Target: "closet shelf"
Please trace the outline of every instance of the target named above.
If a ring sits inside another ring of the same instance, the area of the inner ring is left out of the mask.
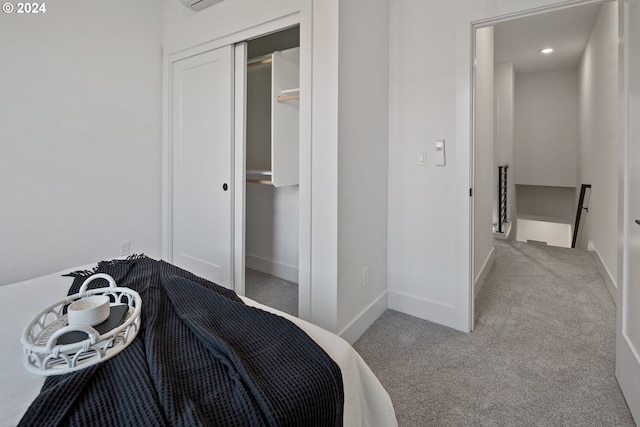
[[[300,99],[300,94],[299,96],[300,89],[298,88],[295,88],[291,89],[281,90],[281,95],[277,97],[277,101],[280,102],[291,100]]]

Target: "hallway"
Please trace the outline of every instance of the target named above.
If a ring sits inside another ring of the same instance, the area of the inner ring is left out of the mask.
[[[616,311],[590,252],[534,244],[497,240],[495,262],[476,301],[476,326],[474,332],[466,334],[400,313],[388,310],[354,345],[387,389],[394,403],[400,425],[408,426],[417,425],[529,425],[634,426],[633,421],[614,376]]]

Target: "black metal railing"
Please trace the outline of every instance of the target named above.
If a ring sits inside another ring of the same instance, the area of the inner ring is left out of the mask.
[[[508,190],[507,179],[508,165],[502,165],[498,167],[498,218],[497,231],[501,234],[503,231],[503,226],[507,221],[507,194]]]
[[[591,184],[582,184],[577,208],[575,224],[573,234],[572,244],[571,247],[575,249],[577,240],[581,216],[583,208],[588,212],[588,207],[584,207],[584,202],[586,190],[587,188],[591,188]]]

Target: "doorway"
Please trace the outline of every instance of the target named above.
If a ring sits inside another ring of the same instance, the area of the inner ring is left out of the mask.
[[[264,304],[293,315],[298,316],[299,192],[299,86],[300,33],[297,26],[246,41],[247,62],[246,77],[245,163],[246,177],[245,200],[245,264],[244,287],[246,296]]]
[[[617,1],[584,4],[568,8],[549,9],[512,19],[485,23],[474,31],[475,76],[474,81],[474,244],[473,295],[477,295],[493,262],[493,242],[495,237],[540,242],[555,246],[570,247],[580,183],[597,183],[592,198],[593,210],[587,207],[581,224],[582,248],[593,250],[600,241],[601,261],[613,271],[617,268],[615,241],[617,230],[617,200],[608,200],[618,190],[617,59]],[[507,208],[510,235],[494,233],[500,202]],[[508,165],[508,185],[504,191],[507,201],[498,202],[498,170]],[[594,137],[598,128],[607,128],[610,137]],[[607,43],[614,56],[602,53],[602,43]],[[609,65],[610,72],[602,72],[598,60]],[[600,104],[606,104],[615,118],[611,119]],[[551,55],[542,49],[555,47]]]

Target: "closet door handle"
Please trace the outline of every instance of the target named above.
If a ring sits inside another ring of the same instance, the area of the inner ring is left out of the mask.
[[[226,183],[224,183],[222,187],[224,191],[227,191],[228,189],[228,184]]]
[[[640,225],[640,220],[636,219],[635,222],[636,224]]]

